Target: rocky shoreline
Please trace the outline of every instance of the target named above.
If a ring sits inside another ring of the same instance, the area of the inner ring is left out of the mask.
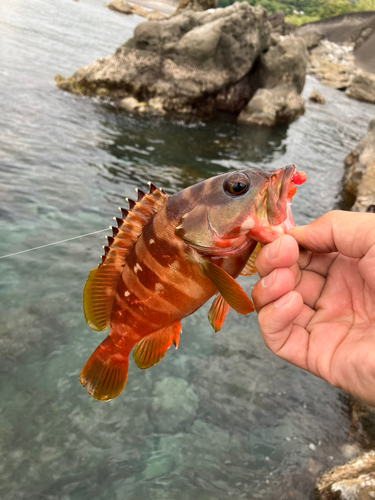
[[[65,78],[59,75],[54,79],[60,88],[81,95],[94,96],[109,99],[128,112],[164,115],[178,115],[187,119],[212,117],[217,112],[228,112],[239,116],[238,121],[243,124],[272,126],[282,123],[289,123],[304,112],[304,103],[300,95],[304,85],[307,61],[307,53],[303,41],[294,37],[285,38],[277,34],[271,35],[271,28],[266,11],[261,7],[252,8],[249,4],[237,2],[227,8],[203,11],[185,10],[161,21],[149,21],[138,25],[134,31],[134,36],[112,54],[76,71],[71,77]]]

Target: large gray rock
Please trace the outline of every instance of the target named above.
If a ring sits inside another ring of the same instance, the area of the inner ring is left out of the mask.
[[[338,467],[323,475],[317,484],[315,495],[316,500],[369,500],[375,497],[375,452],[372,451],[342,466]]]
[[[368,73],[363,72],[356,75],[351,81],[348,87],[345,92],[346,95],[352,98],[362,101],[369,102],[375,104],[375,75]]]
[[[308,54],[303,40],[293,36],[286,38],[272,34],[271,44],[269,50],[261,55],[258,76],[261,88],[257,90],[252,98],[238,116],[238,122],[242,124],[272,126],[282,123],[290,123],[299,115],[304,113],[304,102],[300,94],[304,87]]]
[[[274,33],[271,37],[271,42],[268,50],[261,55],[260,64],[260,68],[261,86],[269,89],[283,85],[294,90],[299,94],[302,92],[305,82],[308,54],[304,41],[300,38],[292,36],[288,37],[281,37]]]
[[[269,46],[270,28],[266,12],[262,7],[253,8],[245,1],[211,12],[207,11],[197,12],[188,10],[161,22],[151,21],[139,24],[134,31],[134,37],[112,54],[76,71],[70,78],[56,77],[56,84],[62,88],[81,95],[110,97],[117,102],[128,97],[134,97],[140,102],[147,102],[152,98],[158,97],[162,102],[163,110],[189,114],[194,113],[207,114],[215,110],[215,98],[218,93],[243,79],[249,72],[260,55]]]
[[[283,123],[288,124],[295,120],[297,116],[303,114],[305,109],[303,99],[296,91],[285,86],[280,86],[273,89],[268,89],[262,88],[257,91],[245,108],[238,116],[238,124],[255,125],[270,127]]]
[[[368,205],[375,202],[370,200],[375,198],[375,184],[371,183],[372,173],[372,169],[371,165],[375,163],[375,120],[372,120],[369,125],[368,132],[366,135],[344,160],[344,162],[348,170],[345,176],[344,183],[346,192],[357,198],[354,210],[365,211]],[[370,168],[365,184],[361,188],[361,185],[368,168]]]

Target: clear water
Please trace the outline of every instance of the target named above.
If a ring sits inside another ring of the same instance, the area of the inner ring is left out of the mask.
[[[243,317],[231,312],[222,331],[215,335],[206,319],[208,305],[184,321],[180,350],[169,353],[158,366],[143,372],[131,362],[128,384],[120,397],[104,405],[88,397],[77,378],[82,365],[105,334],[94,333],[84,322],[81,297],[86,275],[99,261],[104,233],[7,259],[0,260],[0,499],[5,500],[112,500],[177,499],[218,500],[230,498],[308,499],[318,473],[344,460],[341,447],[347,442],[349,423],[345,399],[338,390],[274,357],[265,347],[259,333],[256,316]],[[342,93],[322,87],[315,80],[307,79],[304,97],[315,87],[328,99],[325,106],[307,103],[306,114],[290,126],[273,131],[247,129],[225,121],[193,125],[127,116],[94,100],[73,96],[54,87],[53,78],[58,72],[66,76],[100,56],[107,55],[130,37],[140,18],[123,16],[102,7],[102,0],[53,0],[0,0],[0,256],[107,227],[136,186],[145,189],[148,179],[172,193],[200,180],[229,169],[252,166],[276,168],[293,162],[308,173],[308,181],[295,196],[294,211],[296,223],[305,223],[339,205],[344,157],[364,134],[375,107],[347,99]],[[242,286],[250,293],[253,280],[241,279]]]

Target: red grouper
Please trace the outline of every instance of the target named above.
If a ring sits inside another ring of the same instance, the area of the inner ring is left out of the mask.
[[[138,202],[128,200],[129,210],[122,209],[122,218],[116,219],[119,228],[112,228],[113,237],[109,237],[101,265],[90,272],[83,294],[86,321],[93,330],[102,331],[110,327],[110,333],[94,352],[84,366],[80,375],[80,382],[95,399],[108,401],[119,395],[126,384],[129,356],[132,349],[135,363],[144,370],[159,362],[173,343],[177,349],[181,330],[180,320],[196,311],[209,299],[216,294],[208,315],[210,323],[217,332],[221,328],[230,307],[245,315],[255,310],[252,302],[235,279],[238,275],[249,275],[255,273],[254,260],[260,245],[270,243],[294,226],[290,206],[297,184],[302,184],[307,176],[302,172],[296,172],[292,165],[273,171],[246,169],[220,175],[201,182],[171,196],[151,184],[149,195],[138,190]]]

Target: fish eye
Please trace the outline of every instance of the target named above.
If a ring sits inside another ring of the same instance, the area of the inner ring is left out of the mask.
[[[249,190],[251,183],[249,177],[244,173],[235,173],[228,176],[225,180],[223,184],[223,188],[225,193],[233,197],[239,196],[245,194]]]

